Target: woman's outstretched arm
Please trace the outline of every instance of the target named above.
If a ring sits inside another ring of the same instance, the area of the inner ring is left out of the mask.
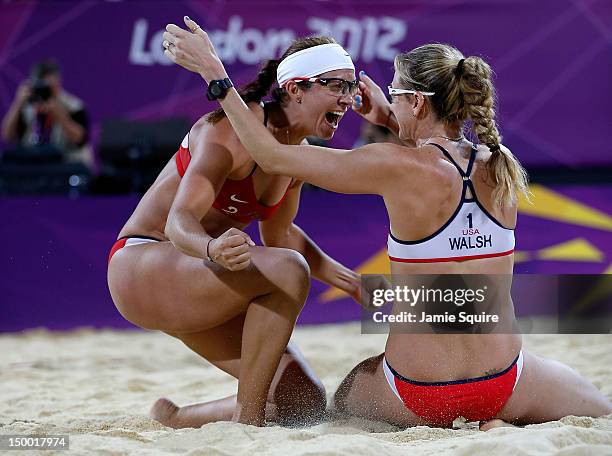
[[[291,146],[280,144],[265,127],[259,122],[233,87],[221,102],[222,107],[241,141],[256,161],[266,172],[292,176],[330,190],[342,193],[358,193],[383,194],[394,182],[393,176],[397,175],[402,154],[395,145],[381,144],[369,145],[353,150],[344,150],[305,145]],[[165,53],[173,62],[201,75],[207,82],[228,77],[224,67],[206,33],[194,22],[185,17],[185,23],[193,33],[185,30],[173,24],[168,25],[164,34]]]

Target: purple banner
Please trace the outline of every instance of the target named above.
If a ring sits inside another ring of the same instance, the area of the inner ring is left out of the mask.
[[[481,55],[493,65],[500,102],[500,119],[505,142],[528,165],[588,165],[612,163],[605,134],[612,122],[610,75],[612,71],[612,2],[605,0],[478,1],[474,0],[402,1],[297,1],[293,2],[257,1],[182,1],[51,1],[3,2],[0,6],[0,111],[6,113],[19,83],[26,78],[32,63],[52,56],[63,66],[65,88],[87,102],[93,122],[94,140],[98,135],[102,119],[119,117],[146,120],[169,116],[187,116],[194,120],[215,106],[204,98],[204,84],[200,78],[171,64],[163,57],[161,32],[168,21],[180,24],[184,13],[197,20],[210,34],[235,83],[244,83],[253,78],[260,61],[278,55],[294,37],[316,33],[334,35],[354,57],[358,70],[364,70],[384,87],[391,79],[393,55],[427,42],[446,42],[455,45],[467,55]],[[349,148],[358,136],[359,117],[348,115],[332,144]]]

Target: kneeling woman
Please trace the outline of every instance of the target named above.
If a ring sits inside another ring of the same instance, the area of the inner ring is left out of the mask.
[[[357,275],[325,254],[293,221],[298,209],[301,182],[289,177],[268,174],[261,169],[241,143],[222,111],[218,110],[198,121],[184,139],[178,152],[167,164],[122,229],[109,257],[108,283],[112,297],[118,309],[127,320],[143,328],[162,331],[181,340],[191,349],[221,369],[239,379],[237,395],[216,401],[179,408],[167,399],[161,399],[152,407],[152,417],[171,427],[198,427],[210,421],[231,420],[262,426],[266,419],[286,423],[311,422],[321,417],[327,405],[324,388],[297,350],[287,343],[309,291],[310,272],[316,278],[357,296],[359,283]],[[357,86],[352,62],[347,53],[329,37],[313,37],[295,41],[279,60],[268,61],[255,80],[240,93],[254,113],[253,120],[279,141],[288,144],[300,144],[310,135],[328,139],[332,137],[342,116],[351,105]],[[257,219],[265,247],[256,246],[242,229]],[[325,86],[292,78],[297,74],[326,80]],[[280,87],[273,91],[274,102],[259,104],[276,80]]]
[[[287,146],[279,143],[258,124],[235,91],[230,91],[221,103],[240,139],[263,168],[274,174],[290,175],[336,192],[378,194],[384,198],[391,224],[388,245],[392,274],[407,277],[423,274],[495,274],[511,276],[513,268],[514,228],[517,219],[517,194],[527,191],[526,173],[509,150],[501,144],[494,118],[494,93],[489,66],[479,57],[466,57],[449,45],[430,44],[395,57],[395,75],[389,92],[394,102],[389,106],[379,88],[368,80],[362,87],[365,106],[375,105],[367,118],[389,120],[401,140],[417,144],[413,148],[394,144],[373,144],[349,151],[309,146]],[[508,331],[502,334],[404,334],[391,330],[384,354],[361,362],[342,383],[335,397],[335,406],[346,413],[406,426],[425,424],[448,427],[460,416],[472,421],[499,419],[519,423],[534,423],[557,419],[570,414],[599,416],[612,412],[611,403],[590,383],[567,366],[522,350],[521,336]],[[165,53],[170,59],[210,81],[228,77],[206,34],[193,21],[185,20],[192,34],[170,24],[164,37],[172,45]],[[469,252],[453,247],[450,238],[475,227],[493,242],[474,242]],[[473,144],[463,136],[464,121],[469,120],[480,144]],[[513,314],[509,283],[505,291],[504,311]]]

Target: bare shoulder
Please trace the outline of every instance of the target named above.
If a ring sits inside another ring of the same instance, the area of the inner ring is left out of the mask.
[[[393,143],[376,143],[363,146],[358,149],[371,155],[380,165],[384,164],[386,168],[390,168],[391,172],[403,175],[408,172],[413,175],[416,171],[421,175],[425,175],[430,171],[434,171],[437,169],[436,164],[439,153],[433,146],[411,147]]]
[[[426,144],[418,147],[396,146],[400,149],[401,155],[401,163],[418,172],[418,176],[422,177],[425,180],[445,174],[445,168],[440,166],[440,162],[444,160],[439,150],[434,145]]]
[[[406,148],[409,152],[409,157],[405,160],[409,161],[413,176],[412,183],[415,189],[419,194],[423,194],[423,190],[427,189],[426,194],[430,196],[435,195],[446,194],[456,191],[456,186],[461,184],[457,177],[458,175],[456,167],[448,161],[437,147],[430,144],[426,144],[415,148]]]
[[[486,161],[490,158],[491,154],[489,147],[484,144],[478,144],[477,147],[478,155],[477,159]],[[500,143],[500,147],[503,152],[510,154],[512,154],[512,151],[505,145]]]
[[[242,146],[239,139],[226,116],[214,124],[209,121],[207,115],[200,118],[192,127],[189,134],[189,149],[193,157],[201,155],[203,150],[209,150],[221,148],[227,150],[232,157],[236,167],[240,165],[251,157]],[[259,103],[254,102],[247,105],[263,123],[264,113],[263,109]]]
[[[392,143],[370,143],[362,146],[355,150],[361,151],[364,153],[375,155],[377,158],[387,160],[402,160],[409,156],[411,148]]]
[[[475,161],[475,170],[474,174],[476,175],[480,174],[482,176],[482,180],[487,186],[491,187],[495,187],[494,181],[490,180],[489,172],[486,166],[488,162],[491,158],[493,154],[487,146],[483,144],[477,144],[477,153]],[[503,152],[507,154],[512,154],[511,150],[503,144],[500,144],[500,147]]]
[[[380,170],[387,184],[392,193],[396,193],[399,187],[406,192],[420,191],[435,180],[439,180],[440,167],[436,163],[437,159],[436,150],[431,147],[410,147],[393,143],[377,143],[363,146],[362,150],[371,152],[374,160],[373,167]]]
[[[230,122],[227,117],[223,117],[217,123],[211,123],[208,119],[208,115],[204,115],[194,124],[191,130],[190,135],[200,138],[205,135],[207,139],[217,142],[230,141],[238,138],[233,129]],[[264,116],[264,111],[261,105],[255,102],[248,103],[250,109],[256,116],[259,120],[263,122]]]

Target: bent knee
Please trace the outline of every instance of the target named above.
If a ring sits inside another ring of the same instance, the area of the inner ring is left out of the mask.
[[[282,248],[268,248],[257,261],[257,265],[260,271],[273,286],[274,289],[279,290],[299,302],[305,301],[310,288],[310,268],[304,257],[298,252],[294,250]]]
[[[282,275],[289,275],[297,280],[306,281],[304,282],[309,283],[310,277],[310,268],[306,260],[302,254],[292,249],[280,248],[275,250],[273,257],[274,263],[274,271]]]

